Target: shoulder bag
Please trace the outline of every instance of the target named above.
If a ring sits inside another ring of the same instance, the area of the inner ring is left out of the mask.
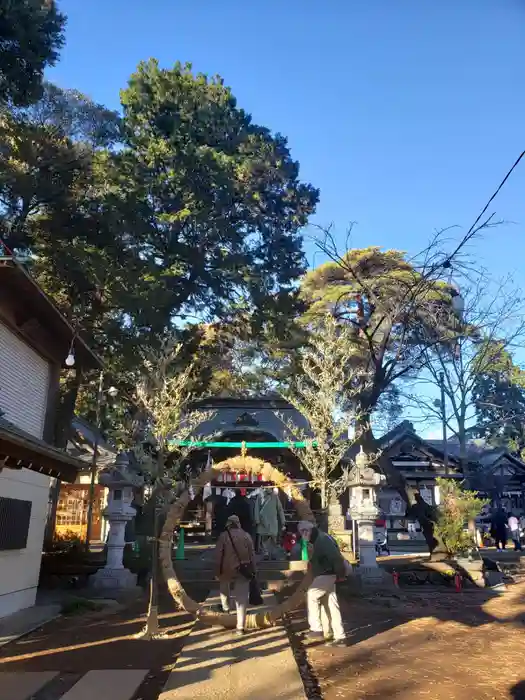
[[[236,557],[238,558],[239,564],[238,570],[241,575],[245,578],[249,580],[255,578],[255,573],[254,568],[251,562],[247,563],[241,562],[237,549],[234,543],[233,539],[229,530],[226,530]]]

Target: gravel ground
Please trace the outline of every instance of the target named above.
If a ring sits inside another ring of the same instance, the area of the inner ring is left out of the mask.
[[[290,634],[309,698],[332,700],[343,697],[347,700],[368,700],[374,698],[408,700],[426,698],[433,700],[498,700],[525,698],[525,666],[523,662],[525,643],[525,583],[518,583],[503,596],[494,596],[482,591],[467,591],[460,593],[428,586],[399,592],[399,594],[340,600],[349,637],[348,648],[332,649],[323,645],[303,647],[299,635],[306,628],[305,611],[298,611],[290,620]]]

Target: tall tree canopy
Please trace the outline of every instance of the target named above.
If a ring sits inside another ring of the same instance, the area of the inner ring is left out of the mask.
[[[442,279],[443,267],[439,262],[426,262],[418,266],[399,251],[370,247],[363,249],[351,249],[341,255],[335,255],[333,248],[324,248],[331,260],[306,274],[301,285],[301,294],[308,307],[301,321],[308,329],[314,329],[328,311],[344,326],[354,330],[355,353],[348,359],[347,373],[350,379],[346,396],[351,412],[355,415],[356,439],[370,458],[386,476],[390,485],[397,490],[407,503],[407,516],[417,518],[422,526],[431,554],[439,544],[434,535],[433,516],[419,495],[408,490],[401,472],[392,465],[391,460],[377,451],[377,445],[372,428],[372,416],[391,391],[393,407],[397,404],[396,383],[403,379],[415,376],[424,364],[427,349],[435,344],[452,345],[462,323],[453,309],[454,289]]]
[[[285,138],[253,123],[249,115],[237,106],[236,100],[220,78],[193,74],[190,65],[177,65],[171,70],[161,69],[155,60],[140,65],[121,95],[124,113],[124,147],[113,159],[112,181],[121,193],[119,214],[123,233],[150,267],[150,298],[143,301],[149,305],[154,295],[157,314],[150,321],[152,331],[163,331],[175,318],[196,315],[207,321],[225,317],[247,309],[259,312],[258,317],[270,317],[282,298],[286,299],[293,283],[305,268],[300,230],[307,222],[318,200],[318,190],[299,181],[299,166],[291,157]]]
[[[318,201],[318,190],[299,180],[299,166],[291,157],[285,138],[253,123],[221,80],[193,74],[189,66],[176,65],[172,70],[161,70],[154,60],[141,65],[122,94],[123,118],[75,91],[64,91],[47,84],[42,99],[32,107],[4,112],[0,122],[0,235],[10,249],[32,254],[32,271],[47,292],[51,293],[77,328],[89,335],[111,371],[130,387],[135,386],[141,347],[158,345],[159,339],[177,327],[187,349],[185,360],[194,360],[207,327],[219,328],[221,337],[244,342],[255,337],[283,335],[298,302],[294,282],[305,269],[301,232]]]
[[[65,16],[58,10],[54,0],[0,0],[0,104],[27,105],[37,100],[41,96],[42,81],[44,69],[55,64],[64,41]]]
[[[519,456],[524,454],[525,447],[525,372],[513,360],[512,356],[503,343],[494,341],[487,347],[480,349],[484,356],[490,356],[491,363],[476,375],[472,391],[473,400],[476,410],[476,434],[495,446],[503,446]]]
[[[309,306],[301,321],[311,328],[328,310],[343,324],[350,324],[354,330],[357,351],[352,362],[361,369],[362,390],[352,392],[352,401],[357,419],[357,429],[363,446],[374,450],[370,416],[398,380],[412,376],[423,366],[426,349],[433,344],[447,342],[451,326],[455,320],[452,308],[452,295],[454,291],[439,275],[439,270],[430,273],[408,261],[402,252],[395,250],[384,251],[375,246],[363,249],[351,249],[339,258],[323,264],[307,273],[302,281],[301,296]]]

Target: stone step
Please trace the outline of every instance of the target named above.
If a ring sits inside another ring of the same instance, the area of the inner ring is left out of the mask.
[[[293,571],[289,572],[281,571],[266,571],[264,572],[258,572],[257,577],[258,581],[262,584],[266,583],[279,582],[284,583],[298,581],[302,579],[304,575],[304,571]],[[216,582],[215,570],[208,569],[206,570],[187,572],[178,572],[178,577],[181,583],[187,585],[195,583],[205,583]]]
[[[280,560],[276,561],[265,560],[257,561],[257,571],[305,571],[307,568],[307,562],[299,561]],[[210,569],[214,568],[215,563],[212,558],[194,558],[182,560],[178,560],[174,559],[174,565],[177,572],[182,571],[190,571]]]
[[[59,672],[47,671],[45,672],[0,672],[0,697],[4,700],[29,700],[39,691],[45,686],[52,681],[54,677],[58,675]]]
[[[94,700],[95,698],[117,700],[131,700],[136,697],[137,692],[149,671],[134,669],[90,670],[79,678],[74,674],[66,689],[57,681],[65,681],[67,674],[56,671],[34,672],[0,672],[0,700],[31,700],[43,698],[57,700]]]
[[[97,670],[89,671],[59,700],[93,700],[97,698],[111,698],[111,700],[131,700],[148,673],[148,670],[131,669],[127,670]]]

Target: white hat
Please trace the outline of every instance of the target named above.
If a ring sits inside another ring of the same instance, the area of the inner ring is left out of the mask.
[[[298,531],[305,530],[310,530],[314,528],[315,526],[313,522],[302,520],[304,521],[299,521],[297,527]]]

